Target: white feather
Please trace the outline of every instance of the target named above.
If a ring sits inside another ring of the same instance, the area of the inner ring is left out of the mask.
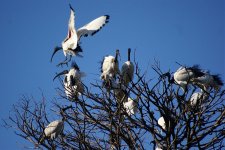
[[[65,91],[66,96],[69,98],[73,98],[75,96],[80,95],[82,95],[80,94],[84,92],[84,86],[81,81],[81,78],[85,76],[85,73],[82,72],[74,68],[71,68],[68,73],[68,74],[65,75],[64,85]],[[74,81],[71,81],[71,76]],[[74,85],[71,83],[75,82],[75,85]]]
[[[64,122],[61,120],[57,120],[52,122],[45,128],[44,133],[46,134],[44,135],[51,138],[52,139],[58,138],[57,137],[58,135],[61,134],[62,130],[63,131],[64,126]]]
[[[162,128],[163,129],[164,129],[165,131],[166,127],[165,121],[163,117],[161,117],[158,119],[158,123]]]
[[[128,85],[130,81],[131,82],[133,80],[134,72],[134,66],[132,62],[130,61],[126,61],[123,65],[121,69],[121,75],[123,79],[123,83],[126,85]]]
[[[128,101],[124,103],[124,107],[126,110],[126,111],[129,116],[133,115],[137,112],[138,108],[137,109],[138,105],[137,103],[139,103],[137,101],[139,100],[134,100],[130,98],[128,98]]]
[[[82,36],[84,36],[91,35],[97,32],[98,31],[108,22],[109,16],[105,15],[105,16],[98,17],[98,18],[94,20],[82,27],[77,30],[77,35],[79,40]]]
[[[62,45],[63,50],[65,57],[67,53],[71,55],[75,55],[75,53],[72,53],[71,49],[74,50],[72,49],[76,49],[78,41],[76,29],[75,31],[75,17],[74,12],[71,8],[70,20],[69,18],[68,28],[68,32],[67,37],[63,40]]]
[[[118,60],[116,63],[115,61],[115,57],[113,56],[106,56],[103,61],[102,68],[102,70],[101,79],[105,80],[109,80],[107,79],[114,77],[119,71],[118,67],[119,68]]]

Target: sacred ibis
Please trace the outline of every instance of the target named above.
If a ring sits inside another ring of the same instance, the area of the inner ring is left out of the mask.
[[[196,106],[199,102],[203,102],[204,101],[209,97],[208,94],[202,91],[200,92],[196,92],[191,95],[190,102],[191,106]]]
[[[211,87],[212,88],[216,88],[214,89],[219,90],[222,85],[223,87],[223,82],[219,75],[212,75],[208,72],[203,72],[203,75],[195,78],[193,79],[193,83],[197,85],[206,91]]]
[[[101,79],[107,82],[113,78],[116,78],[114,77],[118,74],[120,74],[119,68],[119,64],[118,60],[119,50],[116,50],[116,54],[115,57],[110,55],[109,56],[105,56],[102,62],[101,67]]]
[[[50,123],[46,126],[44,130],[44,134],[39,142],[40,145],[46,138],[49,138],[53,140],[58,137],[58,134],[59,136],[62,132],[64,128],[64,124],[65,118],[60,119],[62,120],[56,120]]]
[[[166,129],[166,125],[165,121],[163,117],[161,117],[158,119],[158,123],[161,127],[161,128],[165,130]]]
[[[134,100],[129,97],[127,102],[124,103],[124,107],[126,111],[129,116],[134,115],[138,110],[138,104],[139,98],[138,97]]]
[[[133,78],[134,74],[134,65],[130,60],[130,56],[131,50],[129,47],[128,52],[128,59],[123,65],[121,69],[122,84],[123,82],[124,84],[124,85],[128,86],[129,82],[131,82]]]
[[[84,91],[84,86],[82,82],[81,83],[81,78],[85,76],[85,73],[81,72],[77,64],[75,63],[77,62],[72,62],[71,67],[72,68],[68,71],[69,70],[65,70],[55,76],[53,80],[59,76],[64,74],[65,75],[64,82],[63,80],[64,84],[65,92],[67,97],[70,98],[74,98],[72,97],[81,95]]]
[[[188,83],[192,83],[193,78],[199,77],[203,75],[202,71],[200,70],[198,65],[194,65],[193,67],[183,67],[183,66],[178,69],[174,74],[172,81],[174,82],[175,81],[185,92],[188,84]]]
[[[109,21],[109,15],[107,15],[101,16],[87,24],[77,30],[76,31],[75,24],[75,14],[74,10],[70,4],[70,11],[71,9],[70,17],[68,25],[68,32],[67,36],[62,42],[61,47],[58,46],[56,47],[55,48],[51,58],[51,62],[53,58],[53,57],[57,51],[62,50],[63,50],[63,52],[66,57],[66,59],[62,62],[58,64],[58,66],[61,65],[66,64],[71,60],[72,56],[82,56],[78,53],[82,52],[82,48],[80,46],[80,40],[82,36],[94,35],[96,33]],[[68,57],[69,55],[69,59]]]

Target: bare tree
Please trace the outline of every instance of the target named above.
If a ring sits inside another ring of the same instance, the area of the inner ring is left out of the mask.
[[[89,87],[85,86],[84,92],[79,96],[69,97],[64,94],[64,85],[61,79],[62,86],[57,91],[60,95],[58,99],[52,102],[55,108],[51,111],[47,109],[44,96],[42,101],[37,102],[32,100],[32,98],[24,96],[17,105],[13,106],[13,114],[9,115],[9,120],[5,120],[5,127],[15,128],[17,135],[34,144],[33,148],[60,149],[146,149],[150,147],[161,149],[189,149],[193,148],[198,149],[221,149],[225,147],[225,107],[224,102],[225,96],[225,91],[221,89],[219,90],[212,89],[208,91],[204,91],[207,97],[200,96],[195,105],[192,104],[192,95],[199,90],[199,87],[191,84],[186,91],[182,91],[176,83],[170,81],[170,73],[161,72],[158,62],[151,68],[156,72],[157,76],[152,79],[148,79],[145,73],[141,73],[137,63],[135,63],[135,78],[129,85],[124,88],[116,88],[109,86],[103,86],[101,82],[92,83]],[[49,112],[57,115],[58,118],[65,118],[65,127],[61,135],[54,139],[46,138],[41,144],[39,142],[44,132],[45,127],[51,122]],[[127,97],[131,97],[136,100],[137,106],[137,112],[134,114],[130,114],[123,104],[127,101]],[[125,94],[125,98],[118,100],[116,89]],[[164,128],[157,122],[160,117],[164,117],[165,125]],[[99,93],[92,92],[91,89],[98,92]]]

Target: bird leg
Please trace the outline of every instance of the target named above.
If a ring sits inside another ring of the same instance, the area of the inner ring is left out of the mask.
[[[66,59],[62,62],[57,65],[57,67],[61,66],[62,67],[65,63],[68,67],[68,62],[70,62],[72,57],[72,55],[70,55],[69,60],[67,56],[66,55]]]

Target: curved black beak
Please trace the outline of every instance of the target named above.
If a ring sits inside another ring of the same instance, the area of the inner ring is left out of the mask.
[[[128,61],[130,61],[130,56],[131,50],[132,49],[128,48]]]
[[[61,47],[56,47],[55,46],[54,51],[51,57],[51,63],[53,58],[53,57],[57,51],[61,50],[63,48]]]
[[[67,74],[68,72],[68,70],[65,70],[61,72],[56,75],[53,79],[54,82],[55,79],[56,78],[61,75]]]

